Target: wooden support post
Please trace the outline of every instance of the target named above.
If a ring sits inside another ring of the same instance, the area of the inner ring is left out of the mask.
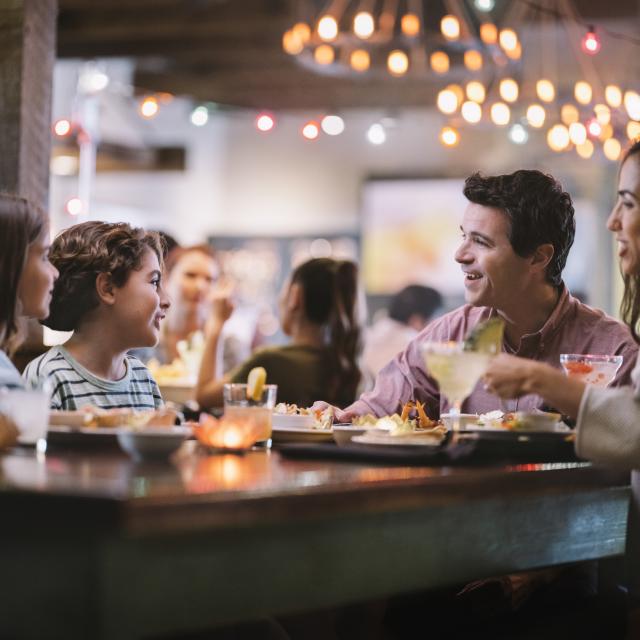
[[[50,124],[52,80],[55,57],[57,0],[0,0],[0,191],[15,192],[47,208],[51,138]]]

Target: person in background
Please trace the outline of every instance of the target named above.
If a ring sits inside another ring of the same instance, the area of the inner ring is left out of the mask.
[[[490,391],[504,398],[515,398],[530,393],[536,393],[565,414],[576,419],[576,450],[579,456],[601,463],[635,470],[632,475],[633,498],[629,517],[628,552],[628,566],[632,572],[630,593],[631,597],[633,632],[629,637],[640,637],[640,361],[635,360],[631,386],[619,388],[597,388],[565,376],[556,369],[542,363],[502,354],[493,360],[485,376],[485,384]],[[607,226],[617,242],[621,270],[624,278],[624,294],[622,302],[622,314],[636,341],[639,341],[638,328],[640,317],[640,141],[636,141],[624,154],[619,175],[616,203],[607,221]]]
[[[362,368],[369,374],[374,376],[416,337],[442,305],[442,295],[433,288],[417,284],[412,284],[405,287],[393,296],[389,304],[388,315],[376,319],[370,328],[366,331],[362,359]]]
[[[49,225],[47,215],[24,198],[0,192],[0,387],[19,388],[24,386],[24,381],[9,358],[18,341],[19,322],[23,318],[43,319],[48,315],[52,292],[58,272],[49,260]]]
[[[162,286],[162,245],[157,234],[122,223],[85,222],[65,229],[51,245],[50,260],[60,274],[54,286],[49,315],[41,322],[53,330],[75,332],[65,345],[54,347],[27,365],[24,376],[31,383],[49,378],[53,388],[51,407],[58,410],[74,410],[86,405],[109,408],[155,409],[164,405],[158,387],[146,368],[138,359],[128,353],[130,349],[156,345],[160,331],[160,324],[170,304]]]
[[[280,317],[283,332],[291,338],[291,344],[259,350],[240,366],[225,376],[218,376],[215,364],[215,355],[221,331],[233,308],[227,298],[220,298],[216,304],[216,311],[207,324],[206,343],[195,396],[202,409],[223,405],[223,385],[228,382],[246,382],[249,371],[256,366],[263,366],[267,372],[267,383],[278,384],[278,401],[308,407],[317,397],[324,397],[341,407],[353,401],[361,376],[357,361],[359,353],[361,331],[357,308],[357,267],[353,262],[319,258],[304,262],[294,270],[281,295],[280,302]]]
[[[425,402],[429,417],[437,417],[448,409],[448,399],[440,395],[437,384],[428,374],[421,348],[426,341],[460,341],[481,321],[498,315],[505,321],[505,328],[502,351],[529,358],[560,368],[559,354],[567,353],[621,354],[624,360],[613,385],[627,384],[639,348],[627,327],[601,311],[582,304],[571,296],[562,280],[562,273],[575,233],[574,209],[569,195],[554,178],[535,170],[520,170],[511,174],[487,177],[475,173],[465,181],[464,194],[469,201],[461,225],[462,241],[454,257],[463,272],[466,304],[432,322],[377,375],[375,387],[343,411],[335,411],[338,421],[349,421],[354,416],[370,413],[379,416],[392,414],[410,399]],[[494,410],[527,411],[544,408],[546,404],[539,394],[529,392],[508,405],[478,383],[463,405],[463,412],[482,413]]]

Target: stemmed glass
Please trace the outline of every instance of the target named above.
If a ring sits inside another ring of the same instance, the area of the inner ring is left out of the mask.
[[[427,342],[422,345],[422,351],[429,374],[435,379],[439,386],[440,392],[448,398],[450,406],[450,415],[452,419],[452,427],[455,439],[460,429],[460,419],[462,403],[471,393],[478,380],[485,372],[492,356],[487,353],[465,350],[463,342]]]
[[[599,387],[606,387],[613,382],[617,372],[623,361],[623,355],[566,354],[560,354],[560,361],[566,375],[569,377],[578,379],[587,384]]]

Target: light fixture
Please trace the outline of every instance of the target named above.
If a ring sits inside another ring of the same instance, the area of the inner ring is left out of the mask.
[[[484,102],[486,95],[486,91],[484,86],[481,82],[477,81],[472,81],[466,84],[466,95],[468,99],[480,104]]]
[[[539,99],[544,102],[552,102],[555,97],[555,88],[553,84],[550,80],[546,79],[539,79],[536,84],[536,91]]]
[[[340,117],[336,115],[326,115],[321,121],[321,128],[327,135],[334,136],[340,135],[344,131],[345,127],[344,120]]]
[[[72,216],[77,216],[82,214],[84,209],[84,205],[81,199],[77,197],[73,197],[66,201],[65,209],[68,214]]]
[[[558,152],[565,150],[570,145],[570,140],[568,128],[561,124],[556,124],[548,131],[547,138],[547,143],[552,150]]]
[[[516,33],[511,29],[502,29],[499,34],[499,43],[502,48],[506,51],[512,51],[516,50],[519,41]]]
[[[61,137],[65,137],[70,134],[72,130],[72,126],[71,121],[65,118],[63,118],[56,121],[53,126],[53,130],[56,136]]]
[[[358,72],[364,72],[368,70],[370,66],[370,56],[367,50],[361,49],[357,49],[352,51],[350,55],[350,64],[353,69]]]
[[[450,61],[449,57],[445,52],[441,51],[436,51],[431,54],[430,59],[430,64],[431,68],[435,73],[440,74],[444,74],[448,72],[450,67]]]
[[[518,99],[519,89],[518,85],[514,79],[510,78],[505,78],[500,81],[499,87],[499,91],[500,95],[504,101],[513,103]]]
[[[410,37],[416,37],[420,32],[420,19],[416,14],[412,13],[408,13],[403,15],[401,21],[401,30],[404,35]]]
[[[265,133],[270,131],[274,128],[275,124],[275,119],[270,113],[262,112],[256,117],[255,124],[256,128],[260,131]]]
[[[594,150],[594,146],[591,140],[587,139],[586,141],[581,144],[576,146],[576,151],[581,158],[585,159],[589,159],[593,154]]]
[[[519,145],[525,144],[528,141],[529,135],[525,127],[520,124],[521,123],[516,123],[510,128],[509,133],[509,137],[512,142]]]
[[[595,55],[600,51],[601,45],[600,39],[598,37],[593,26],[589,26],[587,33],[583,37],[581,41],[581,45],[582,49],[586,54],[591,55]]]
[[[470,49],[465,52],[463,57],[466,68],[471,71],[478,71],[482,69],[483,63],[483,59],[482,54],[478,51],[474,49]]]
[[[455,16],[451,15],[446,15],[441,19],[441,23],[440,23],[442,35],[449,40],[457,40],[460,35],[460,25],[459,21]]]
[[[317,32],[320,39],[327,42],[335,40],[338,34],[338,25],[336,19],[330,15],[326,15],[321,17],[317,25]]]
[[[562,106],[560,111],[561,115],[561,119],[563,123],[567,126],[575,122],[578,122],[580,117],[578,108],[576,106],[570,103],[567,103]]]
[[[209,114],[208,110],[206,106],[200,105],[193,110],[190,117],[191,123],[195,126],[200,127],[206,125],[209,119]]]
[[[607,85],[605,89],[605,98],[610,107],[616,108],[620,107],[622,103],[622,92],[620,88],[616,85]]]
[[[304,124],[301,132],[304,138],[308,140],[316,140],[319,136],[320,130],[317,122],[312,120]]]
[[[593,118],[587,122],[586,127],[588,133],[592,138],[597,138],[601,135],[602,131],[602,127],[595,118]]]
[[[370,143],[375,145],[379,145],[383,144],[386,140],[386,133],[384,127],[378,123],[373,123],[367,131],[367,138]]]
[[[533,104],[528,107],[526,114],[526,118],[531,127],[537,128],[541,128],[544,124],[546,117],[546,113],[544,107],[538,104]]]
[[[140,115],[145,118],[150,119],[156,116],[159,110],[159,107],[157,99],[155,96],[146,96],[141,102],[139,108]]]
[[[353,30],[356,36],[362,39],[369,39],[374,32],[375,26],[373,17],[369,12],[361,11],[355,15],[353,22]]]
[[[637,92],[633,91],[626,91],[624,95],[624,105],[628,115],[630,119],[638,121],[640,118],[640,96]]]
[[[454,127],[446,126],[441,129],[440,135],[440,140],[443,145],[448,147],[452,147],[456,146],[459,142],[460,137],[458,132]]]
[[[473,101],[467,101],[462,104],[461,109],[461,114],[464,120],[472,124],[476,124],[481,120],[482,114],[482,110],[480,106],[477,102]]]
[[[589,104],[591,101],[593,93],[591,86],[588,82],[584,81],[579,81],[575,83],[574,90],[574,95],[577,102],[583,105]]]
[[[495,102],[491,107],[490,111],[491,119],[496,125],[500,126],[504,126],[508,124],[510,119],[510,110],[508,106],[504,103],[500,102]]]
[[[488,22],[484,22],[480,27],[480,35],[481,39],[484,43],[489,45],[498,43],[498,30],[495,24]]]
[[[495,0],[474,0],[474,5],[476,9],[482,12],[490,12],[494,9],[495,5]]]
[[[627,136],[630,140],[634,140],[640,136],[640,123],[632,120],[627,123],[626,130]]]
[[[334,48],[327,44],[321,44],[315,49],[314,54],[314,58],[317,64],[324,66],[330,65],[334,62],[335,58],[335,53]]]
[[[594,112],[598,121],[602,126],[610,123],[611,119],[611,113],[610,109],[607,105],[601,104],[596,104],[594,107]]]
[[[612,137],[606,140],[603,145],[603,151],[606,158],[612,161],[616,161],[619,159],[622,149],[621,143],[617,139]]]
[[[569,135],[570,139],[573,144],[578,145],[583,144],[587,139],[587,132],[586,127],[582,123],[578,122],[574,122],[569,125]]]
[[[437,106],[440,111],[445,114],[452,114],[458,109],[458,98],[456,94],[453,90],[447,88],[440,91],[437,97]]]
[[[390,73],[397,76],[403,75],[407,72],[409,65],[409,60],[407,54],[403,51],[398,49],[390,52],[387,62],[387,67]]]

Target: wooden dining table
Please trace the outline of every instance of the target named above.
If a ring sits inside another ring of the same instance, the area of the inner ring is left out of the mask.
[[[2,573],[0,600],[0,637],[127,639],[198,631],[229,623],[329,607],[518,571],[608,557],[623,553],[630,491],[628,475],[578,462],[441,467],[374,464],[370,462],[287,459],[276,450],[208,455],[190,441],[168,461],[135,463],[111,446],[94,450],[16,448],[0,456],[0,565]]]

